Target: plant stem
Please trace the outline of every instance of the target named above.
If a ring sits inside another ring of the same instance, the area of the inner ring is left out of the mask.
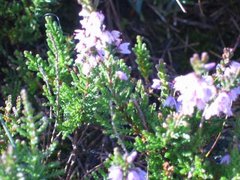
[[[3,122],[2,114],[0,114],[0,118],[1,126],[2,124],[4,131],[5,129],[6,135],[7,135],[10,142],[14,149],[16,147],[15,143],[6,125],[4,121]]]

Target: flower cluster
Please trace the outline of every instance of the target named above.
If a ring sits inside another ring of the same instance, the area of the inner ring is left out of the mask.
[[[176,77],[174,81],[174,90],[180,92],[180,94],[177,99],[180,104],[179,112],[182,114],[191,116],[194,112],[195,107],[196,108],[203,111],[203,116],[205,119],[209,119],[213,116],[219,116],[224,114],[228,117],[234,115],[231,109],[233,101],[235,101],[240,94],[240,87],[238,82],[240,71],[240,63],[233,61],[222,70],[221,73],[218,72],[212,75],[205,75],[201,72],[196,72],[190,73],[186,75]],[[194,68],[194,63],[197,63],[203,66],[209,65],[212,69],[213,65],[211,64],[202,65],[204,63],[200,62],[194,55],[195,59],[191,58],[191,62]],[[215,85],[215,80],[218,80],[222,82],[222,84]],[[205,74],[207,74],[206,71],[210,69],[205,67]]]
[[[240,89],[238,88],[237,88],[235,89],[234,89],[229,92],[219,92],[217,96],[213,102],[207,107],[205,109],[203,114],[205,118],[206,119],[210,119],[210,117],[215,115],[220,116],[220,113],[224,113],[227,116],[232,116],[233,114],[231,109],[232,103],[232,102],[236,100],[238,95],[240,94],[240,91],[238,90],[238,92],[233,92],[237,89]]]
[[[111,31],[106,30],[104,23],[104,15],[100,12],[90,12],[85,9],[81,9],[83,10],[78,14],[84,18],[80,22],[82,28],[75,31],[75,39],[79,41],[76,46],[77,56],[75,63],[78,63],[82,65],[83,74],[88,75],[91,69],[95,67],[99,62],[104,60],[108,54],[109,50],[114,50],[119,53],[124,54],[131,54],[130,50],[128,49],[129,43],[122,43],[122,39],[120,38],[121,34],[120,32],[115,30]]]
[[[228,77],[233,77],[231,76],[237,77],[239,75],[240,71],[240,63],[236,62],[237,61],[232,61],[229,66],[230,67],[227,67],[224,73],[225,76]]]
[[[235,61],[231,61],[233,62],[229,62],[229,64],[227,66],[223,65],[219,65],[217,68],[218,72],[217,70],[216,77],[219,79],[220,83],[221,86],[223,90],[229,91],[232,87],[236,87],[237,84],[238,86],[240,82],[239,78],[240,74],[240,63],[239,63]]]
[[[127,174],[126,180],[146,180],[146,172],[142,170],[139,168],[132,168],[131,170],[130,168]],[[108,178],[111,180],[122,180],[124,179],[123,172],[122,168],[119,166],[111,166],[109,169],[109,173]]]
[[[181,103],[180,111],[185,115],[192,115],[194,111],[194,107],[196,107],[200,110],[204,109],[208,102],[214,98],[216,94],[216,89],[213,83],[213,80],[211,76],[200,77],[195,74],[196,73],[191,73],[184,76],[180,76],[175,78],[175,81],[174,88],[181,93],[177,100]]]
[[[210,117],[215,115],[219,116],[223,113],[224,114],[228,117],[233,115],[232,109],[232,105],[234,101],[236,101],[240,93],[239,77],[240,69],[240,63],[233,61],[231,62],[230,62],[228,66],[224,68],[224,70],[222,74],[217,73],[213,75],[215,79],[219,79],[223,82],[221,82],[221,86],[216,86],[218,90],[218,92],[215,97],[213,102],[209,103],[209,105],[205,107],[205,109],[203,113],[203,115],[206,119],[210,119]]]
[[[129,155],[124,155],[123,157],[125,164],[126,166],[127,164],[127,172],[124,172],[125,167],[124,169],[122,166],[118,165],[112,165],[109,169],[108,179],[113,180],[124,180],[122,179],[131,180],[146,180],[147,178],[147,173],[141,169],[137,167],[130,167],[135,159],[137,155],[137,154],[136,150]]]

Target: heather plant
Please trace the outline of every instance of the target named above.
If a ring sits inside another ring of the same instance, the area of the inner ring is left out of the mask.
[[[122,33],[117,30],[108,29],[105,23],[105,17],[103,13],[97,10],[97,1],[87,1],[82,1],[82,9],[79,14],[80,18],[80,28],[75,30],[72,40],[65,36],[60,24],[53,20],[52,15],[48,14],[45,18],[46,38],[48,49],[47,54],[35,54],[30,51],[25,51],[24,54],[29,71],[36,73],[42,84],[43,107],[48,117],[41,115],[35,116],[24,91],[14,107],[12,106],[10,97],[3,110],[4,115],[1,121],[1,137],[11,143],[9,147],[5,142],[1,159],[3,167],[0,171],[2,176],[9,177],[11,173],[18,178],[50,178],[60,173],[54,162],[56,158],[64,164],[64,175],[65,179],[85,178],[83,164],[80,169],[76,169],[79,162],[78,155],[83,151],[87,151],[82,147],[79,128],[93,126],[100,129],[106,137],[110,137],[112,143],[116,148],[97,160],[101,159],[101,166],[96,166],[86,175],[98,179],[142,179],[235,179],[239,178],[239,118],[235,112],[236,103],[240,94],[239,78],[240,74],[240,63],[232,60],[234,49],[225,48],[220,63],[209,63],[208,53],[195,54],[189,59],[193,71],[185,75],[178,76],[170,74],[167,66],[163,59],[159,60],[157,64],[151,63],[151,53],[146,44],[144,37],[137,36],[135,45],[123,40]],[[134,56],[139,76],[133,76],[133,69],[127,65],[127,60],[130,55]],[[67,161],[62,160],[61,154],[70,143],[71,149],[63,158],[70,157]],[[47,138],[45,146],[40,146],[39,136],[42,132],[42,139]],[[26,141],[16,141],[17,135]],[[101,154],[102,150],[97,150],[96,154]],[[58,147],[55,142],[59,140]],[[139,13],[141,9],[135,9]],[[90,152],[96,151],[91,148]],[[22,106],[24,110],[21,115]],[[221,147],[224,141],[225,145]]]
[[[186,75],[177,77],[171,82],[167,73],[165,65],[162,60],[157,67],[157,78],[153,79],[153,83],[149,80],[153,67],[149,61],[150,55],[141,37],[137,37],[137,43],[133,49],[136,56],[139,71],[144,80],[136,80],[131,77],[129,68],[119,56],[131,54],[128,43],[122,42],[119,31],[109,31],[104,24],[104,15],[85,6],[80,13],[82,29],[76,30],[75,39],[78,40],[76,47],[77,57],[75,61],[71,61],[66,50],[64,38],[60,28],[47,17],[47,40],[49,48],[48,61],[43,61],[38,55],[34,57],[30,52],[24,53],[28,59],[28,65],[31,70],[37,71],[44,82],[44,94],[49,100],[49,106],[53,113],[52,117],[55,123],[54,131],[62,133],[66,137],[82,124],[89,123],[101,126],[105,133],[116,139],[123,151],[127,153],[129,149],[135,149],[145,155],[146,169],[149,179],[170,178],[198,178],[205,179],[213,177],[214,173],[209,170],[209,161],[204,159],[204,154],[200,151],[204,151],[211,134],[202,134],[208,132],[208,127],[204,125],[211,123],[209,119],[213,116],[218,119],[223,115],[227,117],[233,115],[230,104],[239,96],[238,75],[234,76],[238,71],[239,63],[227,61],[229,52],[224,52],[223,59],[217,67],[216,73],[210,74],[209,72],[216,65],[212,63],[207,64],[208,56],[203,52],[201,59],[197,54],[190,59],[194,72]],[[110,167],[109,177],[113,178],[111,171],[123,172],[119,166]],[[150,103],[150,96],[154,96],[160,102]],[[230,163],[224,155],[220,164]],[[128,141],[127,136],[135,137],[135,141]],[[231,79],[227,86],[225,79]],[[118,176],[128,176],[123,174]],[[222,70],[218,68],[227,68]]]
[[[35,115],[32,107],[28,100],[27,95],[25,90],[21,90],[21,94],[18,98],[15,107],[12,103],[10,98],[6,102],[6,106],[1,110],[3,111],[0,117],[1,123],[5,133],[1,132],[1,138],[5,141],[1,146],[1,155],[0,160],[1,164],[0,171],[0,175],[1,179],[47,179],[55,177],[62,172],[58,169],[57,170],[58,163],[54,162],[49,162],[48,159],[51,155],[56,146],[56,142],[52,142],[52,143],[49,147],[45,147],[40,140],[41,135],[46,129],[49,123],[48,118],[41,113]]]

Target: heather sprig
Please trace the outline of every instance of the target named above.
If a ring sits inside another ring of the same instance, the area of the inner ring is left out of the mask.
[[[214,64],[205,64],[208,59],[207,53],[203,53],[201,58],[196,54],[190,59],[194,72],[188,74],[184,76],[179,76],[175,78],[174,89],[181,93],[177,99],[180,104],[180,113],[191,116],[194,112],[196,107],[199,111],[203,111],[203,115],[206,120],[215,115],[219,116],[223,113],[228,117],[233,115],[231,108],[232,104],[237,98],[240,94],[238,78],[240,63],[230,60],[228,55],[223,55],[224,59],[217,65],[216,72],[211,75],[208,74],[208,71],[214,67]]]
[[[152,66],[153,66],[150,60],[150,53],[146,46],[147,45],[143,42],[143,38],[141,36],[137,36],[136,41],[136,43],[133,49],[134,52],[136,56],[136,62],[138,66],[138,69],[145,80],[147,83],[148,81],[148,79],[152,72]]]
[[[27,63],[29,70],[36,71],[38,76],[42,79],[44,83],[43,88],[43,94],[47,97],[48,101],[47,105],[50,109],[50,119],[56,118],[55,125],[52,138],[56,136],[56,132],[58,127],[61,123],[62,119],[62,111],[60,103],[61,103],[61,90],[62,84],[66,83],[67,84],[71,83],[72,78],[69,72],[68,67],[71,65],[72,61],[70,57],[71,45],[63,34],[61,27],[58,26],[57,23],[52,20],[52,17],[46,16],[46,28],[47,42],[49,49],[47,53],[48,57],[46,61],[38,55],[34,56],[31,52],[25,51],[24,53],[26,58],[28,59]]]
[[[170,86],[169,79],[166,68],[166,64],[163,60],[162,58],[160,61],[159,59],[159,63],[156,67],[156,68],[158,72],[158,75],[157,73],[160,82],[159,83],[161,88],[159,89],[161,89],[161,93],[160,98],[161,96],[162,101],[166,101],[166,100],[169,95],[171,91]]]
[[[0,177],[6,179],[21,179],[25,178],[27,179],[52,178],[62,173],[58,168],[58,163],[54,162],[48,162],[47,159],[52,153],[56,146],[56,142],[53,142],[49,147],[41,148],[40,136],[44,136],[43,133],[46,129],[49,123],[48,118],[41,113],[35,114],[31,104],[29,102],[27,95],[26,90],[22,90],[17,102],[17,106],[12,105],[7,107],[12,107],[6,111],[9,113],[5,113],[1,122],[3,121],[5,125],[4,129],[8,129],[8,133],[6,133],[9,137],[11,144],[6,141],[4,149],[2,151],[0,158],[1,165],[0,170]],[[8,101],[8,104],[12,103]]]
[[[147,178],[147,174],[145,171],[138,167],[134,167],[133,162],[136,159],[137,153],[136,151],[131,152],[130,154],[126,154],[122,155],[121,154],[117,148],[115,150],[114,148],[114,153],[112,157],[111,158],[111,167],[107,170],[109,171],[108,176],[109,179],[113,180],[124,179],[129,180],[133,179],[146,180]]]
[[[80,21],[82,28],[75,31],[75,39],[79,41],[76,46],[77,55],[77,59],[75,61],[76,64],[81,64],[82,71],[85,75],[89,75],[91,69],[95,67],[102,61],[108,58],[110,52],[114,53],[118,52],[122,54],[131,54],[130,50],[128,49],[129,43],[123,43],[120,37],[121,33],[115,30],[110,31],[106,30],[106,26],[104,24],[104,15],[100,12],[94,11],[90,12],[83,8],[79,15],[84,18]]]

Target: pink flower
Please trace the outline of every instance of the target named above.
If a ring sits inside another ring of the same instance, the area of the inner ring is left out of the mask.
[[[118,40],[120,37],[121,33],[119,31],[115,30],[114,30],[110,32],[112,33],[111,34],[115,40]]]
[[[126,163],[127,167],[126,169],[125,167],[123,171],[123,167],[115,165],[112,165],[109,169],[108,179],[113,180],[123,180],[123,178],[127,180],[147,180],[147,173],[143,170],[137,167],[132,167],[133,164],[132,164],[135,159],[137,155],[137,152],[135,151],[133,151],[130,155],[126,154],[123,155],[123,159]]]
[[[128,156],[127,156],[126,160],[128,163],[132,163],[135,159],[137,155],[137,153],[138,152],[134,151]]]
[[[118,166],[111,166],[109,169],[108,179],[113,180],[122,180],[123,178],[123,173],[122,169]]]
[[[127,180],[147,180],[147,173],[141,169],[139,168],[134,168],[130,170],[127,175]]]
[[[103,31],[102,37],[103,38],[101,38],[104,43],[109,44],[113,44],[113,43],[115,40],[111,33],[112,32],[106,31],[104,33]]]
[[[91,13],[87,10],[83,8],[79,13],[79,16],[86,17],[88,17],[90,14]]]
[[[104,20],[104,15],[100,12],[90,12],[84,9],[78,14],[84,18],[80,22],[82,29],[75,30],[75,39],[79,41],[76,45],[77,58],[75,62],[76,63],[82,64],[83,69],[83,73],[87,75],[90,71],[92,67],[94,67],[98,64],[100,60],[104,60],[109,48],[117,49],[120,53],[125,54],[129,54],[131,53],[128,47],[130,43],[122,43],[122,39],[120,37],[121,33],[115,30],[109,31],[105,29]],[[118,76],[123,80],[127,80],[126,76],[122,75]],[[91,61],[95,59],[95,62]]]
[[[232,112],[231,108],[232,104],[232,99],[230,95],[226,92],[220,92],[216,98],[210,105],[206,107],[203,113],[203,115],[205,118],[206,119],[211,119],[209,118],[215,115],[220,116],[221,113],[223,113],[227,116],[232,116]]]
[[[221,159],[220,164],[223,164],[228,165],[230,163],[231,159],[230,155],[228,154],[224,155]]]
[[[208,71],[212,69],[216,66],[216,63],[212,62],[214,63],[209,63],[204,65],[204,69],[208,70]]]
[[[178,112],[179,108],[179,104],[173,96],[168,96],[164,103],[163,104],[164,108],[165,107],[167,106],[168,107],[175,108]]]
[[[85,29],[86,33],[87,36],[92,35],[94,34],[95,36],[100,37],[102,34],[102,28],[104,28],[103,23],[104,19],[104,15],[102,13],[98,12],[92,12],[89,17],[85,18],[82,20],[80,22],[83,28]]]
[[[151,87],[151,88],[160,90],[161,88],[161,81],[158,79],[153,79],[153,83]]]
[[[83,63],[82,66],[82,72],[84,75],[88,75],[89,74],[91,69],[92,69],[91,65],[87,63]]]
[[[230,90],[229,94],[232,100],[233,101],[237,100],[237,99],[240,94],[240,86],[237,87]]]
[[[125,73],[121,71],[116,71],[116,76],[121,80],[126,80],[124,81],[128,80],[128,78],[126,74],[127,73]]]
[[[129,47],[130,43],[123,43],[118,46],[118,51],[122,54],[131,54],[131,50],[130,52]]]
[[[111,31],[104,31],[102,37],[103,42],[104,42],[111,45],[111,44],[115,44],[113,45],[118,46],[121,42],[120,35],[122,34],[118,31],[114,30],[113,31],[109,32]]]
[[[196,73],[191,73],[184,76],[180,76],[175,78],[175,82],[174,86],[175,90],[180,92],[181,93],[177,100],[181,104],[180,109],[180,113],[191,116],[192,115],[194,111],[194,107],[196,107],[200,110],[204,109],[208,102],[214,98],[216,94],[216,88],[213,83],[213,80],[211,76],[200,77],[195,74]]]
[[[234,76],[238,76],[240,72],[240,63],[236,62],[237,61],[232,61],[229,67],[227,68],[226,69],[224,73],[225,76],[229,77]]]

